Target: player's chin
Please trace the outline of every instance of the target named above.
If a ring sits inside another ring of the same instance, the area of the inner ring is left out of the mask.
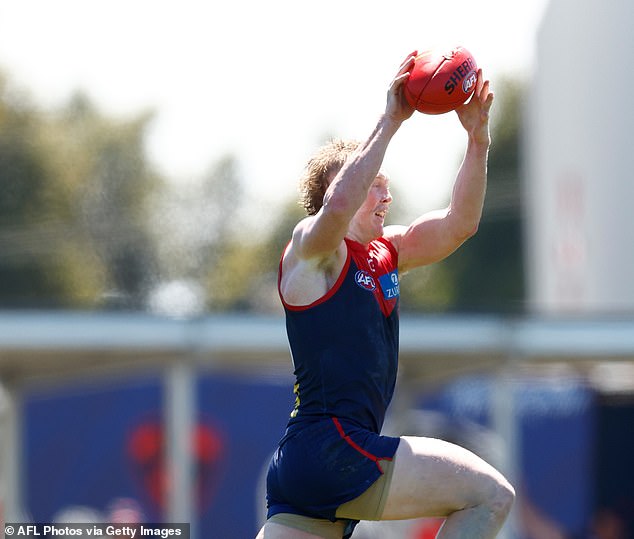
[[[376,223],[374,227],[373,228],[373,233],[374,239],[377,239],[383,236],[384,230],[384,224],[382,219],[380,223]]]

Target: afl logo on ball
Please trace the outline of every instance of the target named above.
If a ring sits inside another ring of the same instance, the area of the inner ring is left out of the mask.
[[[363,270],[358,270],[355,275],[355,282],[361,287],[366,290],[370,291],[374,291],[376,288],[376,284],[373,277],[367,272]]]
[[[477,81],[477,75],[476,71],[470,71],[464,79],[462,85],[464,93],[468,94],[471,92]]]

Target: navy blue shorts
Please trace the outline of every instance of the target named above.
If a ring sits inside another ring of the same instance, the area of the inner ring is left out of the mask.
[[[336,521],[335,511],[342,504],[360,496],[382,475],[381,460],[392,460],[401,439],[376,434],[347,421],[334,418],[324,418],[290,426],[270,462],[267,477],[267,496],[268,518],[277,513],[289,513]]]

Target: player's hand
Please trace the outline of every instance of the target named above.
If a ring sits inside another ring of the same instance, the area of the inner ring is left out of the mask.
[[[482,69],[478,69],[476,87],[474,93],[468,103],[457,108],[456,112],[462,125],[475,142],[485,144],[489,144],[489,116],[494,97],[493,93],[490,90],[490,82],[483,79]]]
[[[405,58],[398,71],[391,83],[387,95],[386,114],[395,121],[400,123],[412,116],[415,109],[408,103],[403,93],[403,88],[405,83],[408,79],[412,70],[417,53],[417,51],[414,51]]]

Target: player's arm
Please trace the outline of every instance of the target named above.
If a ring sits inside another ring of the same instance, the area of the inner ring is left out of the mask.
[[[300,222],[294,230],[291,246],[294,255],[302,259],[317,259],[329,256],[342,244],[352,218],[367,197],[368,190],[376,178],[379,171],[389,143],[403,121],[412,116],[413,110],[402,96],[401,88],[408,77],[416,56],[412,54],[403,62],[391,84],[388,92],[386,108],[372,133],[349,158],[330,184],[325,194],[323,206],[316,215],[307,218]]]
[[[466,151],[453,188],[450,203],[447,208],[430,212],[418,218],[408,227],[386,227],[386,236],[393,240],[399,252],[399,267],[402,271],[439,261],[451,254],[465,241],[476,232],[481,218],[487,182],[487,160],[490,141],[488,125],[489,113],[493,100],[488,81],[483,81],[481,70],[479,70],[476,90],[472,99],[456,111],[468,137]]]
[[[314,258],[330,254],[341,244],[348,230],[349,224],[355,214],[366,198],[368,190],[376,178],[389,142],[400,125],[383,114],[371,136],[351,155],[338,173],[332,180],[324,196],[323,206],[316,215],[304,219],[295,228],[292,239],[293,247],[300,258]]]

